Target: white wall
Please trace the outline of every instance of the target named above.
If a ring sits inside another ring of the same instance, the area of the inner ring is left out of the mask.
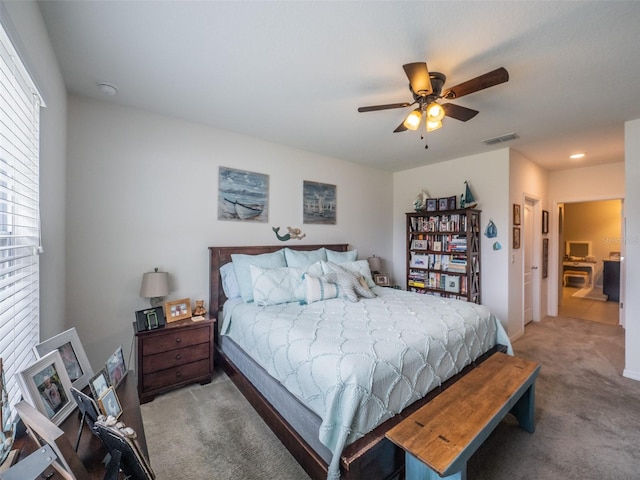
[[[40,200],[42,235],[44,252],[40,257],[40,337],[46,339],[63,330],[65,325],[65,206],[67,98],[65,86],[49,41],[46,29],[36,2],[4,2],[0,2],[0,18],[44,98],[46,105],[41,111],[40,132]]]
[[[640,285],[640,214],[635,206],[640,202],[640,190],[638,186],[640,182],[640,119],[625,123],[625,164],[626,192],[625,203],[627,207],[625,211],[625,223],[626,231],[623,233],[626,241],[626,250],[624,270],[626,271],[625,281],[625,320],[626,334],[625,365],[624,376],[635,379],[640,380],[640,331],[640,298],[638,294],[638,285]]]
[[[547,203],[547,193],[548,175],[547,171],[514,150],[510,150],[509,175],[509,230],[513,229],[512,214],[512,204],[518,204],[521,208],[521,218],[524,219],[524,212],[525,198],[538,199],[538,205],[533,220],[533,225],[541,227],[535,229],[533,233],[533,245],[527,246],[533,250],[535,260],[541,259],[541,247],[542,237],[541,230],[542,218],[541,210],[548,210]],[[511,238],[504,246],[509,246],[510,255],[509,262],[508,290],[509,312],[509,327],[508,331],[510,338],[514,339],[524,334],[524,303],[523,299],[524,249],[524,222],[522,221],[520,226],[521,234],[521,248],[513,250]],[[547,279],[539,279],[538,286],[540,297],[537,303],[545,306],[540,312],[540,318],[544,318],[546,314],[546,291]],[[542,262],[534,260],[533,265],[540,267]],[[537,275],[541,275],[541,269],[537,268]]]
[[[393,277],[402,287],[406,288],[406,233],[405,213],[412,211],[415,198],[424,189],[433,198],[455,195],[459,198],[464,191],[464,181],[468,180],[474,196],[479,203],[477,208],[482,209],[481,226],[483,232],[489,220],[493,220],[498,229],[498,237],[490,239],[481,234],[481,293],[482,303],[488,306],[501,321],[510,335],[512,329],[509,316],[508,279],[508,260],[510,245],[510,219],[511,205],[509,201],[509,149],[502,149],[394,173],[393,178],[393,253]],[[492,250],[492,244],[498,240],[502,246],[501,250]]]
[[[148,306],[148,300],[138,297],[142,274],[156,266],[170,273],[173,285],[170,298],[208,299],[208,247],[215,245],[257,245],[280,244],[271,227],[300,227],[306,235],[303,244],[348,243],[359,251],[360,259],[374,254],[391,260],[392,235],[388,227],[392,222],[392,181],[390,173],[282,146],[184,121],[98,101],[70,96],[69,102],[69,137],[67,225],[67,323],[77,327],[92,364],[99,365],[121,343],[128,355],[133,336],[134,311]],[[269,223],[217,221],[218,166],[237,168],[270,175]],[[304,179],[337,185],[337,225],[302,225],[302,185]],[[300,241],[281,242],[283,247]]]

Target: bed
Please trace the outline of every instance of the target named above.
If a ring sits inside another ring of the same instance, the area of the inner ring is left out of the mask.
[[[297,291],[300,301],[265,301],[258,289],[256,275],[292,271],[300,278],[297,267],[307,271],[300,277],[310,281],[327,272],[326,267],[338,263],[337,272],[349,266],[359,278],[363,262],[352,260],[346,243],[329,245],[210,247],[210,314],[218,319],[217,361],[261,416],[310,476],[315,479],[395,478],[403,471],[404,453],[384,437],[386,431],[432,398],[494,352],[510,350],[509,341],[499,321],[481,306],[376,286],[369,280],[367,288],[375,298],[310,298],[309,282],[305,292]],[[285,247],[289,263],[251,267],[255,297],[226,299],[222,281],[233,258],[237,266],[241,260],[252,263],[254,256],[279,257]],[[316,271],[315,255],[329,251],[332,258],[320,262],[325,270]],[[308,264],[290,264],[308,258]],[[425,318],[432,315],[434,319],[426,323]]]

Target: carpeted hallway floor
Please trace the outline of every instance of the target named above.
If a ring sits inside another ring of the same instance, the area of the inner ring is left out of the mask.
[[[546,480],[550,479],[601,480],[628,480],[640,478],[640,383],[621,376],[624,360],[624,334],[621,327],[570,318],[548,318],[541,322],[529,324],[523,337],[513,343],[516,354],[539,362],[542,367],[536,386],[536,433],[530,434],[516,427],[511,416],[502,422],[469,462],[468,480]],[[152,465],[159,480],[186,479],[190,480],[255,479],[301,480],[309,478],[252,409],[224,373],[217,372],[211,385],[197,385],[164,395],[141,407]]]

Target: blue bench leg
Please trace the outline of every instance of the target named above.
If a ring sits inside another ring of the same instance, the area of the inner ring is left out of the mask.
[[[520,427],[532,434],[535,430],[535,383],[532,383],[517,402],[511,410],[511,413],[517,418]]]
[[[466,472],[466,463],[460,472],[444,477],[440,477],[437,472],[428,467],[427,465],[412,455],[405,452],[405,480],[466,480],[467,477]]]

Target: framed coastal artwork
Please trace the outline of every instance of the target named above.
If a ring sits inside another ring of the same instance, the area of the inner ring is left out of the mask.
[[[223,220],[266,223],[268,220],[269,176],[265,174],[234,169],[220,166],[219,170],[218,193],[218,220]]]
[[[303,224],[319,224],[336,225],[336,218],[337,194],[335,185],[327,184],[305,180],[303,183]]]

